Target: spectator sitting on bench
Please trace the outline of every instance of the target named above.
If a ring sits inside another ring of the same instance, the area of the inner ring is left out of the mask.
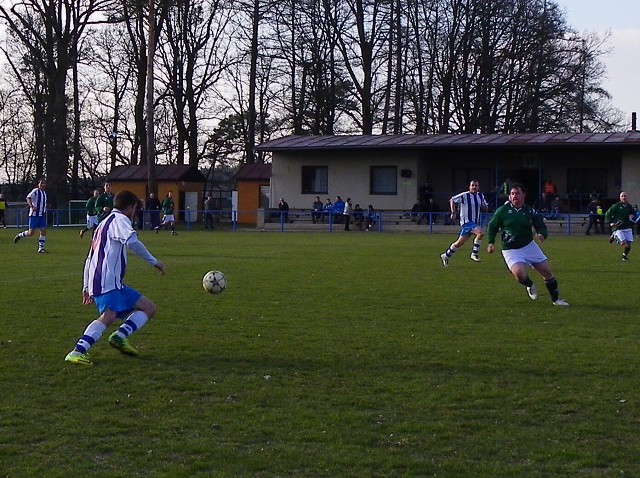
[[[315,224],[321,220],[322,220],[322,217],[323,205],[319,197],[320,196],[316,196],[314,203],[313,201],[312,210],[312,222]]]
[[[329,216],[333,213],[333,205],[330,199],[331,198],[327,198],[325,203],[323,207],[323,213],[322,222],[324,222],[325,218],[326,217],[328,221],[329,220]]]
[[[334,204],[333,205],[333,223],[342,223],[345,204],[343,200],[342,200],[340,196],[336,196],[336,200]]]
[[[367,231],[372,228],[375,224],[376,216],[376,212],[374,207],[370,204],[369,206],[368,204],[367,217],[367,225],[366,229]]]
[[[424,217],[425,217],[424,212],[424,208],[421,200],[418,198],[412,207],[411,212],[407,213],[407,214],[412,222],[416,222],[419,225]]]
[[[440,209],[438,205],[435,201],[434,198],[430,198],[429,202],[425,210],[424,215],[425,219],[429,220],[431,225],[436,224],[438,216]],[[450,214],[445,217],[450,221]]]
[[[364,211],[363,210],[359,204],[356,204],[353,210],[354,223],[358,228],[359,230],[363,230],[364,215]]]
[[[562,210],[562,205],[559,196],[556,196],[552,201],[551,203],[550,210],[547,216],[547,219],[553,220],[560,219],[562,218],[561,214]]]

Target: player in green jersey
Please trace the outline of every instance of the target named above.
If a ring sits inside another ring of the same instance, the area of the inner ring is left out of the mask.
[[[110,182],[106,181],[103,186],[105,191],[97,197],[96,202],[96,210],[98,214],[98,222],[102,221],[110,213],[113,208],[113,202],[114,196],[112,192],[112,186]]]
[[[161,207],[163,214],[163,219],[162,223],[158,226],[154,228],[157,234],[164,225],[164,228],[170,227],[172,235],[177,235],[175,228],[175,221],[174,210],[175,206],[174,201],[172,195],[172,191],[169,191],[166,198],[162,201]]]
[[[549,266],[547,258],[535,242],[532,228],[535,229],[535,238],[542,243],[548,236],[547,228],[542,218],[529,206],[525,202],[525,188],[520,184],[514,183],[511,187],[508,202],[497,209],[488,226],[488,242],[487,251],[490,255],[495,249],[494,245],[498,231],[502,231],[502,254],[507,266],[518,282],[525,287],[530,298],[535,301],[538,297],[536,288],[528,273],[528,267],[532,267],[543,277],[546,286],[551,296],[552,303],[557,306],[569,306],[567,302],[559,297],[558,284]]]
[[[628,255],[631,249],[631,245],[634,241],[633,233],[632,229],[635,215],[635,211],[628,201],[627,193],[623,191],[619,194],[620,201],[612,205],[605,214],[605,222],[611,225],[612,233],[610,243],[615,239],[618,244],[624,248],[622,256],[622,261],[629,261]]]
[[[88,199],[85,206],[86,212],[86,226],[79,231],[80,239],[89,230],[96,228],[98,223],[97,216],[98,212],[96,209],[96,201],[100,194],[100,189],[95,189],[92,196]]]

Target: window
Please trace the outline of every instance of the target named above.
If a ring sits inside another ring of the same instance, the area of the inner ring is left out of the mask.
[[[397,167],[393,166],[373,166],[370,170],[370,194],[375,195],[397,195]]]
[[[302,166],[302,194],[328,194],[328,166]]]

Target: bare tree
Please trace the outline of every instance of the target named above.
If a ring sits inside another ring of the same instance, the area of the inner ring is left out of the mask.
[[[201,130],[201,120],[206,120],[210,88],[214,87],[229,64],[228,54],[229,44],[227,29],[230,13],[223,1],[219,0],[204,5],[188,0],[172,6],[170,17],[166,25],[165,32],[166,41],[159,47],[163,70],[159,75],[166,91],[171,100],[177,132],[177,164],[185,164],[185,148],[188,156],[188,164],[197,166],[200,158],[199,137]]]
[[[93,14],[108,4],[110,0],[65,0],[57,1],[35,0],[23,0],[14,3],[8,10],[0,3],[0,15],[14,35],[20,40],[29,51],[32,59],[40,64],[47,86],[45,96],[46,106],[44,120],[44,144],[46,160],[46,173],[48,177],[50,195],[53,205],[62,204],[68,197],[67,175],[69,168],[69,160],[67,119],[68,107],[66,100],[66,84],[67,74],[74,60],[72,52],[90,21]]]

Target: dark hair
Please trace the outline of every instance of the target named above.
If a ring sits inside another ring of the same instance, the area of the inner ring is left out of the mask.
[[[525,186],[523,184],[515,182],[516,183],[512,183],[510,187],[510,190],[516,188],[516,189],[520,189],[522,192],[526,194],[527,191]]]
[[[136,195],[130,191],[126,190],[122,190],[117,193],[114,197],[113,203],[115,208],[121,211],[125,209],[130,206],[134,206],[138,203],[138,199]]]

